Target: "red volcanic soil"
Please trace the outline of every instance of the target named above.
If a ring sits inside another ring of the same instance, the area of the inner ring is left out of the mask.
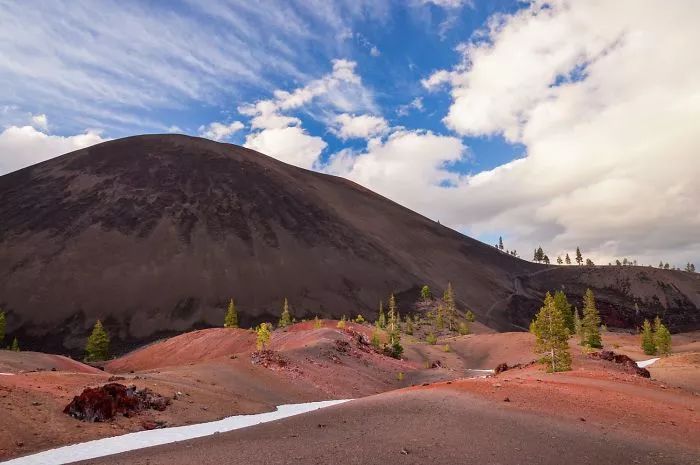
[[[696,397],[661,390],[648,380],[624,379],[612,381],[600,378],[600,373],[570,375],[545,375],[535,371],[526,380],[523,374],[484,380],[469,380],[393,391],[303,415],[219,435],[146,449],[90,461],[90,464],[130,465],[135,464],[164,465],[197,464],[270,464],[275,463],[322,464],[473,464],[624,464],[629,463],[667,465],[696,464],[700,449],[696,441],[700,403]]]
[[[241,352],[247,352],[255,350],[256,334],[249,330],[229,328],[213,328],[190,332],[155,343],[137,350],[106,364],[105,370],[115,373],[145,370],[170,366],[181,366],[196,362],[227,356]]]
[[[35,371],[43,371],[48,370],[85,373],[101,373],[99,369],[81,363],[69,358],[58,355],[40,353],[36,352],[16,352],[0,350],[0,373],[17,373]]]

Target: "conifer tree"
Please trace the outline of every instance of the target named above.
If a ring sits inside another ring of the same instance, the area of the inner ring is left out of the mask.
[[[670,268],[670,266],[668,262],[664,264],[664,268],[665,270],[669,270]]]
[[[0,312],[0,344],[4,340],[6,332],[6,321],[5,314],[1,309]]]
[[[444,319],[443,315],[445,312],[444,313],[444,308],[440,305],[437,310],[437,316],[435,321],[435,325],[438,330],[443,330],[444,328]]]
[[[579,247],[577,245],[576,252],[576,261],[580,266],[583,262],[583,258]]]
[[[316,315],[314,321],[314,329],[320,329],[322,326],[321,321],[318,316],[319,315]]]
[[[231,298],[228,305],[227,311],[225,316],[224,327],[227,328],[239,328],[238,321],[238,316],[233,299]]]
[[[256,331],[256,345],[258,350],[264,350],[269,343],[271,337],[270,326],[272,325],[264,322],[259,325]]]
[[[664,266],[663,262],[661,260],[658,266],[658,268],[662,269]]]
[[[432,300],[432,294],[430,289],[428,285],[424,285],[421,290],[421,300],[425,302]]]
[[[570,265],[571,264],[571,260],[570,257],[568,253],[566,253],[565,258],[565,263],[566,265]]]
[[[560,255],[559,257],[558,255],[557,259],[557,263],[558,265],[562,265],[563,263],[563,261]]]
[[[645,354],[650,355],[655,355],[657,350],[651,325],[649,321],[645,318],[643,325],[642,334],[641,347]]]
[[[365,322],[365,318],[360,314],[359,313],[355,319],[355,322],[358,324],[363,324]]]
[[[465,319],[469,322],[473,322],[477,319],[476,318],[474,314],[471,310],[468,310],[465,315]]]
[[[408,335],[413,335],[414,330],[413,319],[408,315],[406,315],[405,320],[405,333]]]
[[[669,331],[665,325],[661,321],[657,315],[655,322],[655,327],[654,340],[658,354],[663,355],[669,355],[671,351],[671,335]]]
[[[110,339],[100,320],[97,320],[94,326],[91,334],[88,338],[86,345],[86,360],[91,362],[108,360],[109,354],[109,347]]]
[[[380,301],[379,306],[378,324],[381,329],[385,329],[386,327],[386,317],[383,308],[383,301]]]
[[[378,351],[381,347],[380,329],[376,327],[372,333],[371,340],[371,345]]]
[[[346,326],[346,319],[345,315],[342,315],[341,320],[338,321],[337,326],[338,329],[344,329]]]
[[[499,236],[499,240],[498,247],[500,251],[504,250],[504,246],[503,242],[502,237]]]
[[[16,352],[20,352],[20,349],[17,337],[14,337],[10,350]]]
[[[574,316],[572,310],[572,305],[568,301],[567,297],[563,291],[560,290],[555,292],[553,299],[554,299],[554,303],[563,316],[566,326],[569,331],[570,335],[575,333]]]
[[[535,351],[544,355],[547,365],[548,372],[557,372],[571,370],[571,358],[568,344],[569,332],[566,326],[562,313],[558,310],[550,293],[548,292],[545,297],[543,306],[538,313],[531,325],[531,330],[536,338]]]
[[[452,282],[448,282],[448,286],[444,293],[443,298],[445,305],[445,314],[444,316],[447,321],[447,325],[449,330],[453,332],[456,314],[456,307],[454,293],[451,283]]]
[[[577,336],[581,337],[582,329],[582,323],[578,308],[575,308],[574,313],[573,319],[574,323],[574,332]]]
[[[289,310],[288,301],[285,297],[283,304],[283,306],[278,325],[279,328],[283,328],[288,326],[292,324],[292,318],[291,314]]]
[[[466,335],[470,333],[470,331],[469,324],[466,322],[460,322],[458,329],[458,333],[461,335]]]
[[[431,345],[435,345],[437,343],[437,339],[436,335],[432,332],[430,332],[426,337],[426,342]]]
[[[388,306],[388,329],[389,341],[388,354],[393,357],[399,359],[403,352],[403,348],[400,343],[400,316],[395,297],[393,293],[390,296]]]
[[[595,298],[592,290],[587,288],[584,298],[584,305],[581,332],[581,344],[589,346],[593,348],[602,348],[602,342],[600,330],[601,319],[596,307]]]

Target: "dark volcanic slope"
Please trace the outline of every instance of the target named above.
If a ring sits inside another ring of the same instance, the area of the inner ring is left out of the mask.
[[[226,300],[235,296],[245,324],[273,317],[285,295],[289,298],[297,317],[362,313],[371,315],[378,301],[392,291],[399,292],[399,304],[409,305],[422,282],[440,290],[450,279],[457,290],[460,305],[473,309],[483,322],[500,329],[526,325],[543,289],[560,280],[543,281],[536,273],[547,269],[512,257],[440,225],[344,179],[298,169],[244,148],[186,136],[154,135],[127,138],[97,145],[0,177],[0,305],[9,313],[8,331],[38,349],[79,348],[95,318],[103,318],[117,341],[133,342],[151,339],[161,334],[221,323]],[[700,297],[698,276],[650,270],[652,287],[659,281],[675,298],[659,294],[659,308],[665,306],[684,325],[696,325]],[[613,306],[626,305],[632,309],[631,297],[611,291]],[[577,284],[581,270],[566,270],[566,278]],[[602,281],[609,282],[612,271],[601,270]],[[562,274],[557,270],[539,274],[543,276]]]

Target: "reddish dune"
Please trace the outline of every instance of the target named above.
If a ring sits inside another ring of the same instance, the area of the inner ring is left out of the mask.
[[[17,352],[0,350],[0,373],[15,373],[47,370],[86,373],[101,373],[98,369],[74,360],[63,356],[36,352]]]
[[[250,330],[226,328],[214,328],[190,332],[161,341],[137,350],[110,362],[105,366],[106,370],[115,373],[146,370],[171,366],[180,366],[253,350],[255,350],[256,335]]]

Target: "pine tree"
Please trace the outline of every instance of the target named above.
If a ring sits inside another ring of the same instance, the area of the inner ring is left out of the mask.
[[[365,322],[365,318],[360,314],[359,313],[355,319],[355,323],[359,324],[363,324]]]
[[[543,306],[540,310],[531,324],[531,330],[536,338],[535,351],[544,355],[548,368],[548,372],[557,372],[571,370],[571,358],[568,344],[569,332],[566,326],[562,313],[558,310],[550,293],[548,292],[545,297]]]
[[[574,323],[574,316],[572,310],[572,305],[568,301],[567,297],[563,291],[560,290],[555,292],[553,299],[555,305],[564,318],[565,324],[570,334],[574,334],[576,330]]]
[[[403,352],[403,348],[400,343],[400,316],[395,297],[393,293],[389,297],[388,312],[388,318],[389,316],[388,326],[389,344],[387,350],[389,356],[399,359]]]
[[[17,337],[16,336],[13,340],[10,350],[16,352],[20,352],[20,349]]]
[[[671,269],[670,268],[670,267],[669,263],[665,263],[664,265],[664,269],[667,270]]]
[[[601,320],[597,310],[594,295],[591,289],[587,289],[584,298],[584,305],[581,332],[581,344],[594,348],[602,348],[602,341],[600,331]]]
[[[504,246],[503,242],[502,237],[499,236],[499,240],[498,247],[501,251],[504,250]]]
[[[573,317],[574,327],[574,332],[577,336],[581,337],[582,331],[582,323],[578,308],[575,308]]]
[[[413,335],[414,330],[413,319],[408,315],[406,315],[405,320],[405,333],[408,335]]]
[[[576,252],[576,261],[580,266],[583,262],[583,258],[579,247],[577,245]]]
[[[86,351],[86,360],[91,362],[108,360],[109,354],[109,349],[110,339],[100,320],[97,320],[94,326],[91,334],[88,338],[85,351]]]
[[[285,297],[282,310],[278,325],[279,328],[283,328],[288,326],[292,324],[292,319],[291,314],[289,310],[288,301]]]
[[[386,317],[383,308],[383,301],[380,301],[379,306],[379,313],[377,323],[378,321],[379,328],[383,329],[386,328]]]
[[[557,259],[557,263],[558,265],[562,265],[563,263],[563,261],[560,255],[559,257],[558,255]]]
[[[662,269],[664,266],[664,265],[662,261],[660,261],[658,267],[658,268]]]
[[[0,344],[4,340],[6,332],[6,321],[5,314],[1,309],[0,312]]]
[[[665,325],[661,321],[657,315],[655,322],[654,340],[658,354],[663,355],[669,355],[671,351],[671,335],[669,331]]]
[[[589,258],[588,258],[584,261],[586,262],[586,266],[594,266],[594,262]]]
[[[566,265],[570,265],[571,264],[571,260],[569,255],[567,252],[565,258],[565,263]]]
[[[345,315],[342,315],[341,320],[338,321],[337,326],[338,329],[345,329],[346,325],[346,319]]]
[[[230,299],[228,306],[227,312],[225,316],[224,327],[227,328],[239,328],[238,321],[238,316],[233,299]]]
[[[426,337],[426,342],[431,345],[435,345],[437,343],[437,339],[436,335],[432,332],[430,332]]]
[[[381,347],[380,329],[376,327],[372,333],[371,340],[371,345],[378,351]]]
[[[444,319],[443,314],[445,313],[442,305],[439,305],[437,311],[437,316],[436,318],[435,325],[438,330],[443,330],[444,328]]]
[[[641,347],[645,354],[650,355],[655,355],[657,350],[651,325],[649,321],[645,318],[643,325],[642,334]]]
[[[421,290],[421,300],[425,302],[432,300],[432,294],[430,289],[428,285],[424,285]]]
[[[453,288],[452,287],[451,282],[448,282],[448,286],[444,293],[443,298],[445,305],[445,318],[447,321],[447,325],[449,330],[453,332],[456,314],[456,307]]]
[[[477,319],[476,318],[474,314],[471,310],[468,310],[465,315],[465,319],[469,322],[473,322]]]
[[[321,321],[317,315],[316,314],[314,321],[314,329],[320,329],[322,326]]]
[[[461,335],[468,335],[470,332],[469,324],[466,322],[460,322],[458,329],[458,333]]]
[[[264,350],[269,343],[271,336],[270,328],[271,324],[265,323],[261,323],[258,327],[256,331],[256,345],[258,350]]]

